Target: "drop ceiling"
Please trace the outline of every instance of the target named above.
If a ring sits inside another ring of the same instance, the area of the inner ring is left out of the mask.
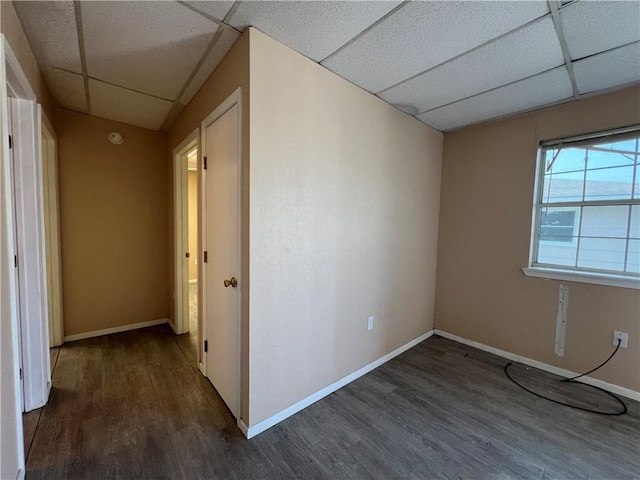
[[[167,130],[186,104],[191,100],[246,27],[253,26],[332,71],[438,130],[446,131],[640,82],[640,2],[636,1],[316,1],[123,1],[105,2],[64,0],[48,2],[18,1],[14,3],[37,60],[57,106],[156,130]]]

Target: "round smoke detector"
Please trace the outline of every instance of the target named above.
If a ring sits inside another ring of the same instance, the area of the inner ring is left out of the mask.
[[[124,138],[122,134],[118,132],[111,132],[108,134],[108,138],[110,142],[116,145],[119,145],[124,143]]]

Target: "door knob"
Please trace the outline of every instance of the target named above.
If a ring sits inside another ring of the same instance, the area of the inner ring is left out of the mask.
[[[231,286],[234,288],[236,288],[238,283],[236,277],[232,275],[231,279],[227,280],[226,278],[224,281],[224,286],[227,287]]]

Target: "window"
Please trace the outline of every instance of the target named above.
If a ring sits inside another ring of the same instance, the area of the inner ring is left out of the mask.
[[[538,276],[610,284],[640,288],[640,126],[627,129],[541,143],[537,188],[535,201],[530,264],[524,273]]]

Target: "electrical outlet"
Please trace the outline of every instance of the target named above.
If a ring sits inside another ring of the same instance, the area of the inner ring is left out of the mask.
[[[367,326],[368,330],[372,330],[374,326],[374,316],[370,316],[369,318],[368,316],[368,321]]]
[[[618,339],[620,342],[620,348],[627,348],[628,338],[628,333],[618,331],[614,331],[613,340],[613,345],[616,346],[618,345]]]

